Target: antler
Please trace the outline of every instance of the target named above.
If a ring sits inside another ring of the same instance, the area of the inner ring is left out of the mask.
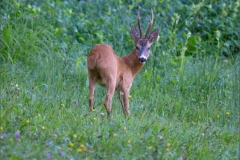
[[[140,7],[138,7],[138,24],[140,35],[140,39],[142,36],[142,29],[140,23],[140,18],[141,20],[140,15]]]
[[[153,14],[153,10],[151,8],[151,17],[149,26],[145,36],[145,38],[147,38],[151,29],[153,22],[153,18],[154,18]]]

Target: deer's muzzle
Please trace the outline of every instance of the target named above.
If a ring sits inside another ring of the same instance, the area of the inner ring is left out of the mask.
[[[139,56],[139,61],[142,63],[146,62],[147,58],[146,60],[146,57],[142,56],[140,58]]]

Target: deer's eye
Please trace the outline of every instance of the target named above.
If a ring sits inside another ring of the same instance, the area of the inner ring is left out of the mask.
[[[140,47],[136,46],[136,49],[139,50],[139,48]]]
[[[150,50],[150,47],[148,47],[147,50]]]

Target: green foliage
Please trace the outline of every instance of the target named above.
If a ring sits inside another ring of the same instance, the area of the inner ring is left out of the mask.
[[[239,1],[228,0],[196,1],[183,0],[163,1],[150,0],[88,1],[43,1],[23,0],[17,1],[9,0],[0,3],[0,88],[0,159],[149,159],[239,159],[239,103],[240,58],[239,53]],[[141,6],[141,12],[143,31],[146,31],[149,20],[149,11],[152,6],[154,13],[154,28],[159,28],[160,32],[158,40],[153,45],[151,49],[152,53],[143,69],[135,79],[131,90],[130,109],[132,114],[129,119],[125,119],[117,98],[113,98],[113,111],[112,119],[107,118],[103,103],[105,92],[104,88],[97,87],[95,98],[95,112],[88,112],[88,89],[86,59],[90,48],[97,43],[107,43],[113,46],[117,55],[125,55],[130,53],[134,45],[129,33],[131,26],[137,26],[137,6]]]

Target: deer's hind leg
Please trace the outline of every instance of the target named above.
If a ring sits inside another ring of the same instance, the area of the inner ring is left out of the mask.
[[[90,89],[89,98],[89,109],[92,111],[94,108],[94,93],[97,81],[97,78],[93,72],[89,70],[89,78],[88,76],[89,80],[89,91]]]

